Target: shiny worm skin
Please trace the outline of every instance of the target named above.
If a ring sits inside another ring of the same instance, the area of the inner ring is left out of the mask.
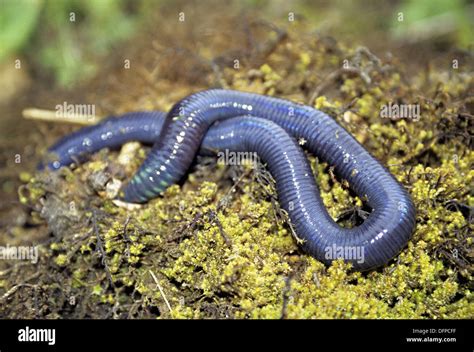
[[[49,164],[49,168],[56,169],[73,161],[81,161],[86,155],[105,147],[117,147],[129,140],[136,140],[154,145],[145,161],[125,189],[124,201],[143,202],[155,196],[180,179],[187,171],[198,150],[223,150],[256,152],[267,165],[275,180],[280,204],[287,212],[304,250],[317,259],[327,263],[339,258],[351,263],[356,270],[369,270],[385,264],[396,255],[409,241],[415,225],[415,208],[407,192],[384,167],[333,119],[326,114],[313,108],[276,98],[247,93],[225,90],[209,90],[191,95],[175,105],[167,115],[157,112],[138,112],[108,119],[98,125],[84,128],[62,139],[49,150],[59,158]],[[296,141],[302,138],[306,141],[305,145],[313,154],[332,165],[340,178],[346,179],[357,195],[366,200],[372,211],[366,220],[360,225],[350,229],[339,226],[329,215],[323,203],[306,157]]]

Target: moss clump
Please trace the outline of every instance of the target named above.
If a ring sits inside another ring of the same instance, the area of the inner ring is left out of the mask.
[[[95,155],[85,164],[55,173],[41,173],[22,178],[26,183],[20,190],[20,200],[33,209],[32,217],[45,219],[55,235],[38,264],[40,275],[36,279],[47,297],[57,297],[38,313],[41,317],[96,317],[249,318],[464,318],[474,316],[472,289],[472,210],[474,199],[468,185],[472,184],[474,153],[469,149],[471,125],[465,111],[474,104],[468,93],[474,83],[473,76],[462,73],[446,76],[437,71],[423,72],[407,81],[401,67],[386,69],[364,59],[360,65],[363,75],[344,73],[323,89],[312,105],[329,113],[381,160],[409,191],[417,208],[417,228],[407,247],[385,267],[368,273],[352,272],[349,266],[338,260],[328,267],[301,252],[277,200],[273,184],[265,168],[221,167],[214,158],[200,158],[184,183],[170,187],[163,195],[138,208],[128,209],[116,206],[104,191],[88,180],[106,172],[108,183],[128,180],[146,154],[147,148],[125,145],[120,153],[104,151]],[[308,87],[318,86],[324,77],[340,68],[345,59],[354,57],[356,51],[322,38],[303,41],[296,25],[288,43],[280,45],[258,66],[243,70],[223,69],[222,78],[230,88],[286,97],[301,102],[308,102]],[[365,211],[363,199],[352,197],[347,182],[334,177],[331,166],[309,157],[324,199],[331,216],[344,226],[354,226],[361,222]],[[417,120],[393,120],[380,118],[380,107],[391,102],[419,103],[422,116]],[[33,317],[31,310],[17,311],[12,304],[1,309],[12,317]],[[32,298],[35,292],[25,289],[12,298],[16,305]],[[8,291],[15,283],[12,276],[1,282],[0,293]],[[159,107],[169,106],[176,98],[167,94]],[[128,103],[117,110],[139,110],[139,106]],[[37,269],[27,265],[22,268],[24,275]],[[152,100],[145,89],[139,92],[146,101]],[[426,79],[433,83],[428,87],[419,83]],[[189,93],[197,87],[189,86],[181,95]]]

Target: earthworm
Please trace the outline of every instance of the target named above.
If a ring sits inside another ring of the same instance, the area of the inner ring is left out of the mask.
[[[188,96],[173,107],[164,119],[162,113],[154,112],[130,113],[121,118],[111,118],[96,126],[87,127],[58,142],[50,151],[58,155],[59,159],[49,165],[54,169],[69,163],[75,158],[105,147],[115,147],[130,139],[155,144],[146,159],[124,191],[124,200],[131,202],[145,202],[179,180],[186,172],[199,149],[243,151],[256,152],[268,167],[276,182],[276,186],[281,207],[288,212],[290,220],[305,251],[317,259],[327,263],[339,258],[352,263],[354,270],[369,270],[387,263],[392,258],[408,243],[415,225],[415,208],[407,192],[385,168],[330,116],[316,109],[281,99],[254,94],[225,90],[209,90]],[[324,205],[307,160],[297,141],[302,141],[311,152],[334,167],[337,175],[348,182],[357,195],[366,200],[372,211],[366,220],[360,225],[350,229],[339,226],[329,215]]]

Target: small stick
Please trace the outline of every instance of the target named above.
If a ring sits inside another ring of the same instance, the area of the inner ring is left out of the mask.
[[[149,272],[156,284],[156,285],[158,288],[170,312],[171,313],[172,313],[172,309],[170,304],[165,295],[163,290],[160,285],[158,280],[154,273],[150,270],[149,271]]]
[[[97,116],[93,115],[75,114],[57,114],[57,112],[52,110],[39,109],[35,108],[27,108],[22,111],[22,114],[25,119],[39,120],[44,121],[54,122],[69,123],[83,125],[92,125],[97,123],[101,118]]]
[[[10,296],[16,292],[19,288],[24,287],[37,288],[38,284],[30,284],[26,282],[33,279],[34,279],[40,276],[40,272],[36,272],[24,281],[21,283],[14,286],[7,291],[4,295],[0,297],[0,303],[2,303]]]

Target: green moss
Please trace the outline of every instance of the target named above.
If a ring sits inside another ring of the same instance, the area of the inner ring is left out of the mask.
[[[55,259],[55,263],[59,266],[63,267],[67,265],[68,263],[68,259],[67,255],[63,254],[59,254]]]

